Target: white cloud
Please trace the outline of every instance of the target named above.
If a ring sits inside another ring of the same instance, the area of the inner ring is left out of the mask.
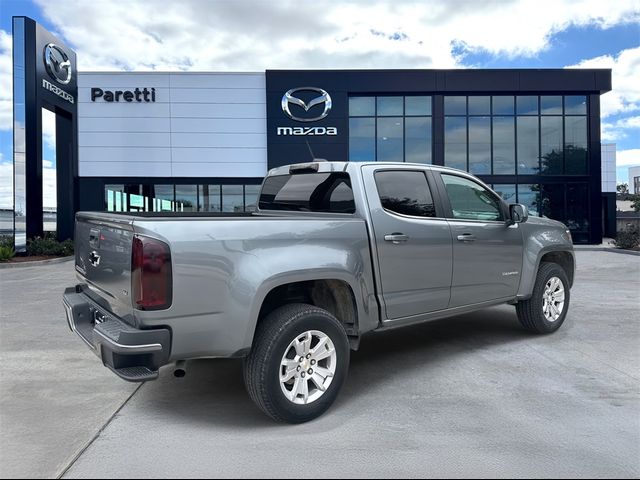
[[[601,127],[601,137],[603,142],[609,142],[618,141],[629,137],[628,130],[634,130],[632,134],[639,138],[640,138],[640,132],[634,131],[640,129],[640,116],[634,116],[632,117],[622,118],[612,123],[608,122],[602,122]]]
[[[601,117],[605,118],[617,114],[626,114],[640,110],[640,47],[622,50],[617,56],[607,55],[585,60],[568,68],[612,68],[612,91],[601,96]]]
[[[2,153],[0,156],[0,209],[13,209],[13,163],[3,161]]]
[[[625,118],[620,120],[615,123],[616,128],[635,129],[640,129],[640,116],[636,116],[632,117]]]
[[[599,0],[558,0],[553,2],[551,11],[536,0],[488,0],[481,5],[475,0],[373,1],[315,2],[251,0],[243,1],[182,0],[157,4],[142,0],[117,1],[99,0],[67,0],[63,2],[36,0],[57,34],[77,50],[80,71],[126,70],[259,71],[269,68],[454,68],[463,66],[456,47],[509,56],[534,56],[548,48],[553,35],[572,26],[593,26],[604,29],[620,24],[640,22],[640,9],[637,0],[606,2]],[[603,119],[616,114],[629,115],[640,110],[640,51],[639,47],[579,62],[575,67],[613,68],[613,91],[601,96]],[[0,129],[11,130],[11,34],[0,29]],[[603,122],[603,141],[613,141],[628,137],[631,126]]]
[[[55,152],[56,146],[56,114],[46,109],[42,109],[42,132],[44,144],[43,146]]]
[[[621,150],[616,152],[616,167],[626,167],[640,165],[640,147],[635,149]]]
[[[78,51],[80,70],[262,70],[268,68],[430,68],[452,68],[459,63],[452,50],[453,44],[508,55],[533,55],[548,47],[551,35],[572,25],[592,25],[605,28],[621,23],[637,21],[639,14],[636,0],[618,0],[614,2],[560,0],[553,2],[553,14],[536,0],[489,0],[480,6],[476,0],[404,2],[350,1],[338,4],[325,1],[301,3],[293,0],[237,2],[229,1],[187,0],[162,3],[162,8],[145,0],[117,2],[74,0],[53,3],[45,0],[37,0],[47,18],[59,29],[59,33]]]
[[[12,124],[12,47],[12,39],[11,35],[3,30],[0,30],[0,130],[11,130]]]

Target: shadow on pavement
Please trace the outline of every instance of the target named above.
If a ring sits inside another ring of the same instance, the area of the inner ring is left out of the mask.
[[[336,403],[329,412],[346,409],[363,396],[370,395],[383,384],[391,381],[398,372],[408,375],[420,375],[428,382],[430,365],[441,364],[452,358],[476,349],[483,349],[515,342],[525,341],[532,337],[519,326],[513,307],[506,306],[489,309],[439,321],[368,335],[363,339],[360,350],[351,354],[351,365],[346,383]],[[252,402],[244,387],[241,359],[204,359],[189,361],[186,378],[174,379],[172,368],[167,366],[161,373],[160,380],[146,384],[137,396],[135,407],[154,410],[157,414],[177,422],[196,423],[236,429],[251,428],[283,428],[266,417]]]

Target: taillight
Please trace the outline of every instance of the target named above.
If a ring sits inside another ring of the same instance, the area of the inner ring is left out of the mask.
[[[132,296],[135,308],[142,310],[157,310],[170,308],[172,301],[172,271],[170,250],[167,244],[155,239],[136,235],[133,239],[132,258]]]

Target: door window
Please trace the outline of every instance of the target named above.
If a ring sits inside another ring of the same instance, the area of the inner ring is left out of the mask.
[[[474,220],[481,221],[502,221],[503,217],[500,203],[496,196],[489,190],[473,181],[457,176],[453,175],[441,174],[451,206],[453,218]]]
[[[375,179],[381,203],[384,209],[398,214],[425,217],[435,217],[436,215],[433,199],[424,173],[420,171],[400,171],[380,171],[375,173]]]

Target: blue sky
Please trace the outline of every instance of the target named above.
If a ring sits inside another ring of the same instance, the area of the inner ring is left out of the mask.
[[[613,91],[602,96],[603,142],[616,142],[618,153],[618,181],[626,181],[628,165],[640,165],[640,6],[636,0],[597,1],[593,0],[557,0],[547,6],[532,0],[511,0],[483,3],[472,0],[406,2],[387,0],[330,2],[326,1],[262,0],[219,2],[211,0],[178,0],[156,3],[145,0],[60,0],[53,2],[42,0],[0,0],[0,173],[6,177],[6,163],[11,160],[10,74],[11,15],[27,15],[59,36],[78,52],[79,70],[144,70],[259,71],[270,68],[559,68],[576,66],[613,69]]]

